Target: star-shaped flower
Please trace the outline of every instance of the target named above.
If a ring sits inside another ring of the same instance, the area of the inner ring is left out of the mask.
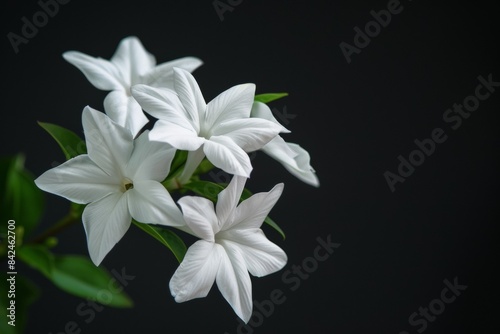
[[[97,57],[92,57],[77,51],[68,51],[63,54],[64,59],[77,67],[96,88],[107,91],[111,91],[104,100],[104,107],[105,111],[111,119],[130,130],[134,136],[141,130],[148,121],[141,108],[131,95],[130,90],[131,86],[137,84],[145,84],[157,87],[172,88],[173,72],[173,67],[179,67],[192,72],[203,63],[200,59],[193,57],[186,57],[156,65],[155,57],[147,52],[137,37],[131,36],[122,40],[110,61]]]
[[[312,186],[319,187],[319,181],[314,169],[310,164],[310,156],[308,152],[300,146],[298,144],[285,142],[285,141],[282,137],[278,135],[265,145],[261,150],[279,162],[293,175],[302,181]],[[251,117],[266,119],[275,123],[281,126],[278,121],[274,118],[270,109],[266,104],[259,102],[254,102],[251,112]],[[281,132],[291,132],[283,127]]]
[[[132,218],[142,223],[180,226],[184,224],[181,212],[161,182],[168,174],[175,150],[167,145],[149,140],[147,131],[134,140],[130,131],[114,122],[102,112],[86,107],[83,112],[82,118],[88,154],[80,155],[44,173],[35,180],[36,185],[43,190],[63,197],[78,204],[88,204],[83,211],[82,219],[87,237],[90,258],[98,266],[105,256],[124,235],[130,226]]]
[[[248,322],[252,313],[252,289],[249,271],[253,276],[261,277],[277,271],[283,268],[287,261],[287,257],[283,250],[267,239],[260,227],[268,214],[279,198],[283,190],[283,184],[278,184],[269,192],[256,194],[238,204],[246,181],[244,177],[234,176],[227,188],[220,192],[215,209],[213,202],[205,198],[192,196],[185,196],[178,201],[183,211],[187,231],[201,239],[190,246],[182,262],[174,274],[170,282],[170,289],[177,302],[182,302],[197,298],[205,297],[215,281],[222,294],[240,318]]]
[[[157,89],[146,85],[137,85],[132,88],[132,94],[145,111],[158,119],[150,135],[150,139],[166,142],[178,149],[190,151],[183,173],[180,178],[182,182],[187,181],[205,155],[212,164],[228,173],[248,177],[252,169],[251,163],[247,153],[261,148],[277,135],[282,128],[278,125],[265,119],[249,118],[255,92],[255,84],[243,84],[235,86],[225,91],[206,104],[196,80],[190,73],[182,69],[174,68],[174,91]]]

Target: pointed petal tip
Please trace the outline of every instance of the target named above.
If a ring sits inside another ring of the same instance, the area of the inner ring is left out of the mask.
[[[82,114],[82,124],[83,122],[83,121],[91,117],[97,118],[102,117],[105,115],[105,114],[98,110],[93,108],[88,105],[84,107]]]
[[[277,190],[275,191],[283,192],[284,188],[284,183],[282,182],[277,184],[273,187],[272,191],[273,190]]]
[[[242,321],[246,324],[248,324],[249,320],[251,319],[252,313],[248,313],[250,314],[247,314],[239,316]]]
[[[312,186],[316,188],[319,188],[320,187],[320,183],[318,178],[316,176],[315,179],[308,183]]]
[[[189,61],[193,63],[193,66],[196,66],[196,68],[202,65],[204,65],[204,63],[200,58],[193,56],[186,56],[188,57],[180,58],[186,61]],[[174,67],[174,69],[177,68],[179,67]]]
[[[254,95],[255,97],[256,85],[253,83],[242,83],[244,84],[236,85],[242,88],[242,90],[247,90],[247,89],[252,91],[252,95]]]
[[[97,268],[102,262],[103,258],[93,257],[95,256],[90,256],[92,261]]]
[[[43,177],[43,174],[42,174],[34,180],[35,185],[41,190],[45,192],[49,192],[47,188],[45,186],[41,178]]]
[[[245,179],[250,179],[252,171],[253,171],[253,167],[251,166],[247,168],[245,168],[243,167],[238,170],[234,172],[234,176],[240,177]]]
[[[251,175],[252,170],[253,172],[253,167],[249,167],[251,168],[247,171],[244,172],[246,173],[238,174],[234,174],[248,179],[249,179]]]
[[[140,39],[135,35],[130,35],[122,39],[122,41],[132,41],[130,40],[140,41]]]
[[[72,50],[70,50],[62,53],[62,56],[66,61],[71,62],[72,58],[73,58],[81,54],[81,52]]]

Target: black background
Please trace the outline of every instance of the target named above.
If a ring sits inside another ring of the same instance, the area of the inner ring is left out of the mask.
[[[205,62],[194,74],[207,101],[231,86],[246,82],[256,83],[258,93],[286,91],[289,96],[270,105],[276,110],[295,116],[286,126],[293,132],[284,136],[287,141],[296,142],[309,151],[322,186],[316,190],[289,175],[280,165],[260,152],[253,161],[254,170],[246,186],[254,192],[269,190],[275,183],[285,182],[285,192],[270,214],[287,233],[286,241],[265,225],[266,235],[286,251],[290,260],[282,271],[263,278],[253,278],[253,300],[264,301],[275,288],[283,291],[287,299],[253,331],[259,333],[398,333],[405,330],[413,334],[424,327],[409,325],[408,317],[440,296],[446,278],[469,287],[424,329],[425,333],[492,333],[498,326],[498,252],[499,120],[500,91],[493,93],[455,130],[442,120],[445,111],[474,93],[480,75],[500,81],[498,42],[498,12],[491,2],[437,4],[430,1],[401,1],[402,9],[348,64],[339,46],[341,42],[353,44],[355,26],[362,28],[373,19],[369,11],[386,9],[388,1],[268,1],[244,0],[220,19],[211,1],[152,1],[114,2],[74,0],[60,7],[58,12],[16,55],[6,36],[9,31],[20,35],[23,15],[29,18],[41,8],[35,1],[2,1],[2,89],[1,154],[26,153],[26,165],[36,176],[65,159],[54,141],[36,124],[37,120],[59,124],[81,134],[81,111],[86,104],[101,110],[105,93],[94,88],[79,71],[60,57],[64,51],[75,50],[109,59],[122,38],[136,34],[159,63],[185,56],[197,56]],[[43,288],[43,294],[30,311],[27,333],[61,333],[68,321],[75,321],[83,333],[238,333],[237,317],[214,286],[208,297],[177,305],[169,293],[168,282],[177,265],[172,253],[133,226],[102,263],[108,270],[125,268],[126,273],[135,277],[124,290],[136,301],[133,309],[104,308],[90,323],[75,310],[82,300],[63,293],[27,267],[21,270]],[[392,193],[383,175],[385,171],[397,172],[399,154],[406,157],[416,148],[413,140],[429,138],[433,129],[442,127],[448,138]],[[342,245],[294,291],[281,274],[313,254],[318,238],[328,237]],[[81,224],[64,231],[54,252],[87,254],[85,235]],[[47,193],[47,208],[40,231],[66,213],[68,202]]]

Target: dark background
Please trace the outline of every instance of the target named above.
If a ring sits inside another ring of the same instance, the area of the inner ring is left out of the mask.
[[[285,192],[270,214],[285,230],[287,238],[282,241],[277,233],[264,225],[267,236],[285,250],[290,260],[282,271],[263,278],[253,278],[253,300],[264,301],[275,288],[283,291],[287,299],[253,332],[258,333],[398,333],[405,330],[413,334],[424,327],[409,325],[408,317],[440,296],[446,279],[468,286],[466,290],[425,328],[424,333],[492,333],[498,326],[498,251],[499,121],[500,92],[492,93],[456,131],[442,120],[445,111],[474,93],[480,75],[500,81],[498,42],[498,12],[491,2],[437,4],[429,1],[402,1],[403,10],[348,63],[338,45],[342,42],[353,44],[355,26],[362,28],[373,19],[369,11],[386,9],[388,1],[357,2],[347,1],[268,1],[244,0],[220,19],[211,1],[163,1],[106,2],[74,0],[59,7],[59,13],[15,54],[6,36],[9,31],[20,35],[23,15],[29,18],[40,9],[36,1],[2,1],[2,109],[1,154],[26,153],[26,165],[36,176],[65,159],[54,141],[36,124],[36,120],[57,123],[81,134],[81,111],[86,104],[101,110],[105,93],[94,88],[77,69],[62,59],[63,51],[74,50],[109,59],[122,38],[136,34],[159,63],[185,56],[197,56],[206,63],[194,72],[207,101],[229,87],[243,82],[255,82],[258,93],[287,91],[290,96],[272,103],[273,109],[296,116],[285,125],[293,132],[284,136],[287,141],[296,142],[309,151],[322,186],[316,190],[289,175],[280,165],[260,152],[253,161],[254,171],[246,186],[254,192],[266,191],[279,182],[285,182]],[[237,333],[237,317],[214,286],[208,297],[177,305],[169,293],[168,283],[178,264],[166,248],[133,227],[102,263],[104,267],[136,276],[124,290],[136,301],[133,309],[104,308],[89,324],[75,310],[82,300],[63,293],[29,268],[21,269],[44,289],[41,297],[32,307],[26,333],[60,333],[68,321],[76,321],[83,333]],[[416,147],[413,140],[429,138],[434,128],[442,128],[448,137],[404,183],[398,183],[392,193],[383,175],[385,171],[397,172],[399,154],[407,158]],[[281,274],[313,254],[318,237],[327,238],[342,245],[294,291]],[[85,235],[81,224],[62,232],[55,252],[87,254]],[[40,231],[66,213],[68,202],[47,193],[47,208]]]

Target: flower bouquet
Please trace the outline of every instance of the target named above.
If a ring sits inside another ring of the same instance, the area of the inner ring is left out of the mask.
[[[252,313],[252,289],[250,275],[260,277],[279,271],[287,263],[287,256],[281,248],[266,238],[261,227],[264,222],[284,236],[283,230],[267,216],[283,192],[284,186],[281,182],[268,191],[254,194],[244,187],[253,170],[249,153],[261,150],[276,160],[300,180],[317,187],[319,183],[307,153],[300,145],[285,142],[281,135],[291,132],[278,122],[267,104],[288,94],[284,93],[255,94],[256,86],[250,83],[236,85],[224,91],[207,103],[192,72],[202,65],[202,61],[194,57],[186,57],[157,65],[155,57],[146,51],[137,37],[127,37],[121,41],[110,61],[71,50],[62,54],[65,60],[79,69],[93,86],[108,93],[103,102],[104,113],[87,105],[81,114],[85,139],[57,124],[38,122],[55,139],[64,153],[67,161],[47,171],[35,179],[23,168],[23,156],[2,159],[3,204],[2,221],[6,226],[0,245],[0,254],[7,261],[14,276],[17,258],[37,270],[66,292],[112,306],[126,307],[131,305],[131,299],[121,291],[113,291],[110,299],[100,300],[98,293],[109,280],[109,272],[98,266],[133,224],[168,248],[180,263],[169,283],[170,292],[178,303],[206,296],[214,283],[235,312],[244,322],[248,322]],[[51,249],[56,245],[55,235],[67,226],[81,221],[86,234],[90,261],[84,256],[54,254]],[[68,215],[39,235],[31,235],[41,215],[43,204],[41,190],[69,199],[71,203]],[[211,181],[206,175],[215,168],[231,175],[230,181],[225,183]],[[22,276],[17,276],[17,284],[35,295],[36,287]],[[183,243],[182,232],[199,239],[188,247]],[[33,208],[28,214],[20,208],[27,203]],[[16,302],[30,305],[29,296]]]

